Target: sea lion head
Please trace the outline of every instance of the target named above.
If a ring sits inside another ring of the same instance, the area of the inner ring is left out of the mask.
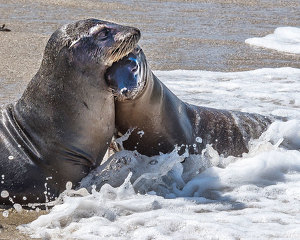
[[[148,72],[147,71],[147,63],[146,58],[142,50],[139,46],[136,46],[133,51],[118,61],[113,63],[113,65],[106,70],[105,77],[106,81],[118,101],[132,100],[139,96],[145,87]]]
[[[137,28],[120,25],[110,22],[94,19],[87,19],[64,25],[53,33],[46,46],[41,69],[42,68],[46,69],[50,73],[66,65],[68,69],[77,70],[77,71],[87,75],[92,73],[99,77],[99,74],[104,74],[105,70],[115,62],[125,56],[133,50],[140,38],[140,32]]]

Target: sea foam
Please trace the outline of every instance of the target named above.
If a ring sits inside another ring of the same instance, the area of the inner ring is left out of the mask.
[[[280,28],[276,28],[273,34],[270,34],[264,37],[258,38],[250,38],[245,40],[246,43],[252,45],[260,47],[262,47],[275,50],[282,52],[292,53],[296,54],[300,54],[300,28],[292,27],[278,27]]]

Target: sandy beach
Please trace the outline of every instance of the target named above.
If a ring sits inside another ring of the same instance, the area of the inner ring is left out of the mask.
[[[273,50],[251,47],[244,42],[247,37],[260,37],[273,32],[276,27],[283,26],[300,26],[300,2],[296,0],[277,1],[214,0],[188,1],[180,0],[158,1],[108,1],[102,2],[95,0],[74,1],[70,0],[50,0],[46,2],[41,0],[2,0],[0,4],[0,25],[5,24],[12,32],[0,32],[0,105],[15,101],[23,92],[27,84],[37,71],[41,62],[45,45],[52,32],[62,25],[69,22],[92,17],[134,26],[141,29],[142,37],[140,43],[153,70],[170,70],[179,69],[202,70],[228,72],[250,70],[261,68],[291,67],[300,68],[300,55],[279,53]],[[20,214],[10,208],[8,217],[3,216],[4,209],[0,209],[0,240],[9,239],[32,239],[16,230],[17,225],[29,223],[46,211],[37,212],[23,210]]]
[[[2,209],[0,209],[0,239],[3,240],[24,240],[31,239],[29,236],[22,233],[16,229],[16,227],[22,224],[26,224],[34,220],[39,216],[46,213],[46,211],[40,211],[40,212],[24,210],[23,211],[19,213],[13,209],[6,210]],[[4,211],[8,211],[8,217],[4,217],[3,214]]]

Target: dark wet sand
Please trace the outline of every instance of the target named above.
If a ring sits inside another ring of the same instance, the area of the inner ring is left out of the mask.
[[[271,50],[251,47],[244,43],[245,39],[252,37],[260,37],[273,32],[279,26],[300,26],[300,0],[248,0],[203,0],[191,1],[177,0],[137,1],[113,0],[103,3],[97,0],[83,0],[79,1],[67,0],[1,0],[0,5],[0,25],[4,24],[13,31],[0,33],[0,104],[11,102],[19,97],[32,77],[38,69],[41,61],[44,47],[52,32],[62,25],[71,21],[93,17],[135,26],[141,29],[142,37],[140,44],[143,48],[152,69],[160,70],[183,69],[191,69],[215,71],[237,71],[248,70],[266,67],[293,67],[300,68],[300,55],[280,53]],[[0,214],[0,239],[31,239],[16,230],[16,226],[30,222],[45,212],[36,213],[23,211],[22,213],[11,212],[8,218],[3,217],[1,209]]]

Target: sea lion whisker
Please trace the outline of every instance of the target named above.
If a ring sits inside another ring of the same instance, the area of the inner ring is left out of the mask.
[[[134,35],[130,35],[129,37],[125,38],[122,39],[118,45],[118,46],[108,53],[109,55],[110,53],[110,62],[116,62],[118,61],[129,54],[132,51],[136,44],[139,38],[138,37]]]
[[[118,46],[117,46],[113,49],[112,50],[110,53],[112,55],[113,55],[118,51],[119,51],[120,46],[121,46],[123,41],[119,42],[118,41]]]

